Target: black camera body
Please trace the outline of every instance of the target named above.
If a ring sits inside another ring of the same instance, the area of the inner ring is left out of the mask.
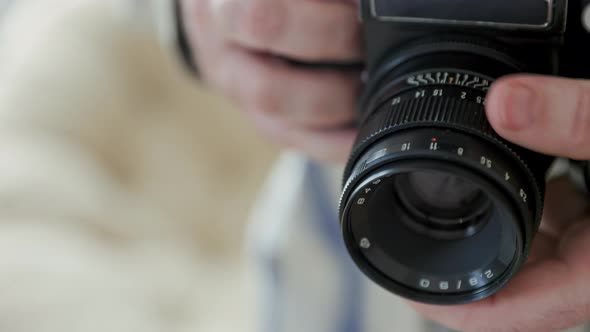
[[[590,79],[590,34],[582,24],[582,10],[590,5],[590,0],[502,0],[488,2],[469,0],[360,0],[360,9],[367,49],[365,89],[359,103],[360,116],[359,135],[346,169],[340,208],[342,232],[348,251],[361,270],[374,281],[390,291],[416,301],[439,304],[460,304],[480,300],[495,293],[504,287],[525,262],[542,216],[545,176],[554,158],[530,151],[506,141],[495,133],[485,117],[486,94],[495,80],[505,75],[522,72]]]
[[[392,0],[362,0],[360,4],[367,50],[366,60],[369,71],[374,70],[384,58],[405,45],[433,35],[440,39],[446,35],[478,41],[493,41],[505,47],[525,65],[528,72],[569,76],[587,77],[590,72],[590,68],[584,68],[582,60],[587,61],[590,51],[590,36],[583,26],[582,19],[582,11],[590,2],[580,0],[545,0],[507,0],[485,2],[469,0],[422,0],[414,1]],[[576,64],[575,70],[568,64]]]

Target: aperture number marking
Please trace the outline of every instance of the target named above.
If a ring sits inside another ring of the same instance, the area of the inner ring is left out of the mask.
[[[484,156],[482,156],[480,160],[480,164],[485,167],[491,169],[493,166],[493,161],[490,159]]]

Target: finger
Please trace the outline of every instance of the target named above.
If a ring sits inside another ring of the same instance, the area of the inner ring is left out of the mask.
[[[487,115],[494,129],[503,137],[515,143],[536,151],[548,154],[582,160],[590,159],[590,82],[581,80],[534,76],[517,75],[499,80],[492,88],[489,94],[487,109]]]
[[[497,294],[485,300],[468,305],[445,307],[411,303],[412,306],[425,315],[446,325],[462,331],[498,330],[547,331],[556,331],[576,326],[590,318],[590,289],[587,285],[590,276],[590,219],[581,219],[569,228],[559,240],[554,254],[550,254],[542,259],[538,259],[526,265],[506,287]]]
[[[460,331],[480,331],[484,330],[505,331],[558,331],[581,324],[590,317],[590,290],[587,286],[588,273],[582,274],[560,261],[556,260],[542,260],[526,265],[523,269],[502,292],[483,301],[467,305],[448,307],[433,306],[415,303],[410,304],[417,310],[428,317]]]
[[[214,0],[212,14],[218,28],[223,31],[228,39],[246,47],[304,61],[357,61],[361,59],[361,50],[360,25],[357,18],[356,6],[350,1],[280,0]]]
[[[239,48],[234,48],[227,54],[228,58],[224,66],[217,71],[223,90],[229,92],[242,108],[253,112],[265,114],[277,118],[281,118],[292,125],[315,129],[325,129],[341,127],[352,123],[356,116],[355,106],[360,84],[359,75],[327,70],[308,70],[296,68],[272,57],[251,53]]]
[[[585,218],[580,219],[566,230],[560,240],[558,251],[560,258],[574,270],[574,273],[586,275],[590,278],[590,217],[586,216]],[[590,307],[590,296],[588,299],[588,304]]]
[[[529,257],[528,256],[527,264],[531,264],[540,260],[547,259],[553,257],[555,257],[557,253],[557,249],[559,242],[555,237],[547,234],[543,232],[538,232],[535,236]]]
[[[572,222],[580,218],[588,212],[588,197],[576,190],[569,179],[562,177],[549,182],[546,189],[546,197],[542,223],[540,230],[546,234],[555,238],[560,237],[565,229],[571,226]]]
[[[258,129],[264,135],[270,138],[272,142],[279,145],[305,152],[308,156],[315,160],[340,164],[346,161],[350,153],[356,135],[356,131],[352,129],[322,130],[305,129],[294,127],[283,120],[261,115],[257,113],[250,113]]]

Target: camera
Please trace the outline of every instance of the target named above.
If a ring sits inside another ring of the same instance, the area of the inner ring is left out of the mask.
[[[349,253],[359,268],[371,279],[389,291],[415,301],[436,304],[461,304],[477,301],[496,293],[512,279],[526,261],[542,216],[546,176],[554,157],[539,154],[506,141],[494,132],[485,115],[486,94],[494,81],[505,75],[516,73],[530,73],[578,78],[590,78],[590,36],[584,24],[590,0],[503,0],[487,1],[465,0],[360,0],[360,9],[367,49],[365,87],[359,102],[359,135],[344,173],[344,187],[340,205],[340,219],[343,238]]]

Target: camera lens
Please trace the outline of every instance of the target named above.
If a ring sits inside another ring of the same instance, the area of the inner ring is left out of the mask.
[[[390,291],[416,301],[440,304],[456,304],[473,302],[496,293],[512,278],[525,261],[540,221],[544,194],[544,175],[552,159],[506,142],[495,133],[486,119],[485,106],[487,92],[495,78],[525,69],[512,57],[494,47],[453,40],[420,42],[402,48],[371,71],[360,106],[362,112],[358,138],[345,171],[345,183],[340,209],[343,236],[349,253],[362,271],[373,280]]]
[[[418,232],[442,239],[449,239],[465,237],[474,235],[486,222],[491,203],[484,193],[475,185],[469,181],[460,177],[435,171],[420,171],[401,174],[394,179],[394,191],[396,203],[406,210],[408,214],[412,216],[408,225]]]

